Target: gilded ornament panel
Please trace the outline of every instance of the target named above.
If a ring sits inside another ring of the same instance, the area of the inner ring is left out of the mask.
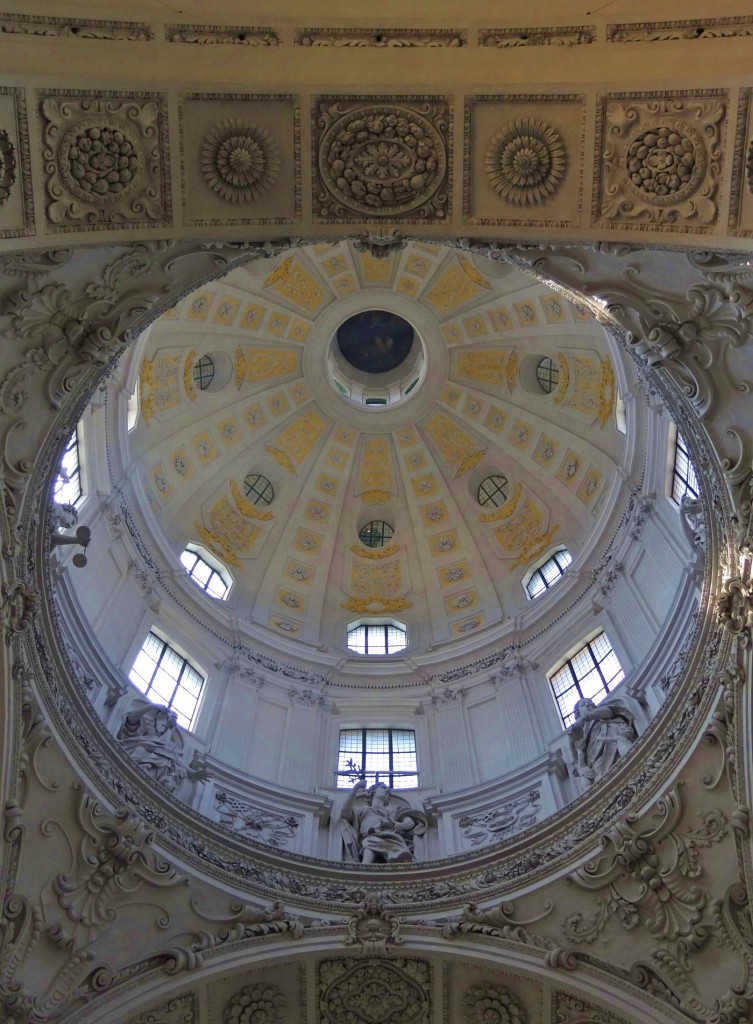
[[[219,300],[213,316],[213,322],[225,325],[231,325],[234,321],[236,315],[240,306],[240,299],[230,296],[222,296]]]
[[[300,150],[300,116],[297,98],[291,95],[195,94],[182,95],[179,109],[184,222],[189,226],[280,225],[299,222],[301,213]]]
[[[219,454],[209,433],[206,431],[192,439],[192,444],[199,460],[202,464],[206,464],[214,460]]]
[[[328,299],[328,294],[313,274],[298,255],[292,255],[283,258],[276,268],[268,275],[264,282],[264,287],[270,289],[297,307],[304,313],[313,316],[318,312]]]
[[[250,429],[255,430],[259,429],[267,423],[267,418],[258,402],[249,406],[244,409],[244,419]]]
[[[154,416],[175,408],[183,401],[180,386],[180,368],[181,356],[177,354],[166,355],[156,352],[154,358],[144,357],[139,374],[139,409],[147,426]]]
[[[393,494],[397,492],[389,442],[383,438],[373,438],[365,441],[362,449],[356,494],[361,494],[366,491],[380,490]]]
[[[273,311],[269,316],[266,327],[266,333],[273,337],[282,337],[290,321],[290,315],[277,311]]]
[[[470,577],[470,571],[467,561],[461,560],[450,565],[444,566],[437,570],[440,583],[442,587],[451,587],[460,584],[467,583]]]
[[[440,274],[434,278],[423,297],[444,318],[491,290],[491,285],[476,269],[472,262],[466,256],[458,255],[449,261]]]
[[[308,457],[319,439],[325,431],[325,422],[313,409],[309,409],[298,417],[265,447],[280,464],[290,472],[295,474]]]
[[[595,174],[592,213],[593,226],[610,228],[628,226],[635,230],[661,230],[702,233],[711,231],[718,219],[728,94],[725,90],[711,90],[701,93],[634,93],[623,95],[609,94],[601,100],[597,125]]]
[[[235,383],[240,387],[243,382],[251,384],[260,381],[274,379],[300,373],[300,354],[298,350],[267,347],[256,347],[244,346],[237,350],[242,356],[242,365],[243,373]]]
[[[483,423],[486,428],[497,434],[501,434],[504,429],[507,419],[507,415],[501,408],[491,405],[484,419]]]
[[[310,584],[314,577],[316,571],[314,567],[305,564],[299,561],[290,559],[286,564],[285,571],[285,575],[291,580],[298,584]]]
[[[454,376],[476,382],[487,384],[495,387],[504,386],[506,382],[505,366],[510,353],[509,349],[498,348],[467,351],[460,351],[455,354]]]
[[[154,93],[106,93],[40,90],[37,95],[43,130],[42,142],[47,201],[45,209],[48,230],[52,232],[109,230],[116,227],[141,228],[171,227],[172,222],[166,100],[165,95]]]
[[[444,413],[438,413],[426,423],[424,429],[438,449],[446,463],[457,479],[465,475],[478,465],[488,449],[474,437],[460,427],[458,423]]]
[[[478,593],[474,588],[463,592],[446,597],[445,602],[446,611],[448,616],[454,616],[476,608],[479,602]]]
[[[567,321],[566,308],[566,301],[555,294],[540,297],[539,301],[543,310],[546,319],[548,323],[561,323]]]
[[[598,493],[603,477],[593,466],[589,466],[581,484],[576,493],[579,499],[590,506],[594,501]]]
[[[547,95],[478,95],[467,98],[465,109],[464,193],[464,221],[470,224],[497,226],[502,225],[556,227],[578,226],[582,218],[583,186],[583,154],[585,138],[586,110],[585,96],[570,94]]]
[[[249,303],[242,314],[238,325],[247,329],[259,330],[268,308],[255,303]]]
[[[469,618],[451,623],[451,631],[454,636],[462,636],[481,628],[484,624],[484,618],[482,614],[477,614]]]
[[[441,97],[371,97],[328,96],[318,98],[313,105],[314,132],[312,162],[314,217],[320,222],[362,222],[365,216],[371,221],[397,219],[407,223],[445,223],[450,214],[451,178],[451,115],[448,101]]]
[[[0,238],[20,237],[34,233],[34,211],[31,175],[27,116],[24,89],[0,86]]]
[[[434,536],[430,538],[429,543],[432,554],[436,557],[442,557],[456,552],[459,547],[459,538],[455,529]]]

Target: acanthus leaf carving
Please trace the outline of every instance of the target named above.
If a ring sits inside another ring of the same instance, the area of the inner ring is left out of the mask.
[[[451,920],[443,926],[442,933],[444,937],[450,939],[459,934],[498,937],[546,949],[555,947],[553,941],[530,931],[529,926],[543,920],[551,914],[554,908],[553,903],[546,901],[543,912],[530,918],[521,919],[516,917],[514,903],[501,903],[498,907],[487,910],[479,910],[475,904],[469,902],[459,919]]]

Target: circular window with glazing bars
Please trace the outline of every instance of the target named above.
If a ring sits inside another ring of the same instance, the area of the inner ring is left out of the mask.
[[[249,474],[244,479],[244,488],[247,498],[255,505],[270,505],[274,498],[274,490],[270,481],[265,477],[259,474]]]
[[[359,532],[359,540],[365,545],[372,548],[377,548],[386,545],[392,538],[394,534],[393,528],[386,522],[382,520],[374,520],[364,525]]]
[[[491,475],[482,480],[479,485],[477,498],[479,503],[482,507],[500,507],[507,500],[508,492],[508,480],[504,476],[498,475]]]
[[[559,381],[559,367],[557,363],[549,357],[544,357],[539,362],[536,369],[536,377],[539,384],[544,393],[551,394],[557,386]]]
[[[215,369],[214,362],[209,356],[205,355],[195,361],[192,372],[193,380],[200,390],[204,390],[210,385],[214,378],[215,374]]]

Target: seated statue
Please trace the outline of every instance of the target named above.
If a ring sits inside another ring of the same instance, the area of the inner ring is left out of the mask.
[[[609,771],[619,757],[625,754],[637,737],[633,713],[623,703],[616,701],[596,706],[593,700],[585,698],[578,701],[575,707],[575,721],[569,730],[569,740],[572,758],[572,774],[580,780],[585,789]]]
[[[425,833],[427,820],[424,814],[405,805],[401,807],[391,797],[390,790],[384,783],[378,782],[365,793],[367,783],[362,779],[355,784],[342,809],[340,824],[345,849],[346,859],[365,864],[406,862],[414,860],[413,837]],[[364,794],[367,799],[357,799]]]
[[[161,706],[148,704],[133,709],[126,715],[117,737],[131,757],[145,773],[173,793],[190,773],[184,763],[183,737],[177,725],[176,713]]]

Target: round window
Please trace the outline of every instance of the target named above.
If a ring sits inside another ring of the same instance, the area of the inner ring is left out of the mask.
[[[194,364],[192,374],[194,383],[202,390],[205,390],[213,381],[215,374],[215,368],[213,360],[209,356],[205,355],[199,358]]]
[[[539,384],[544,393],[549,394],[553,392],[559,381],[559,368],[556,362],[549,357],[544,357],[539,362],[536,369],[536,377]]]
[[[498,507],[504,504],[507,499],[508,480],[504,476],[498,475],[493,475],[487,477],[481,481],[478,490],[478,502],[483,507]]]
[[[391,540],[394,534],[393,528],[386,522],[382,520],[373,520],[364,525],[359,532],[359,540],[368,547],[375,548],[383,546]]]
[[[270,505],[274,498],[274,490],[270,481],[265,477],[259,474],[248,474],[244,480],[244,486],[245,494],[254,505]]]

